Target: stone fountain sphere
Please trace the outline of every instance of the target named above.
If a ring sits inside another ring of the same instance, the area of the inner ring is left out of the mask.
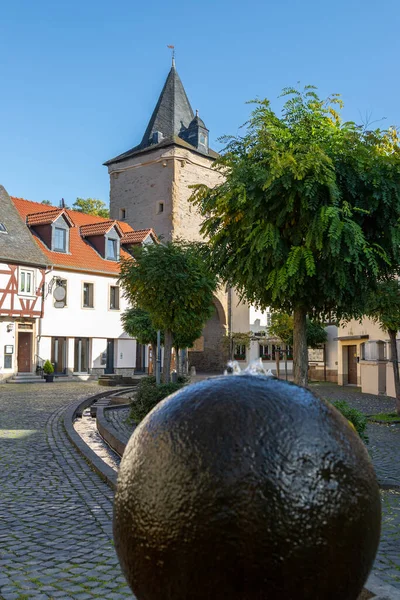
[[[121,463],[114,508],[114,537],[116,549],[124,574],[138,600],[356,600],[371,569],[379,542],[381,510],[377,481],[366,449],[358,436],[338,411],[306,389],[261,375],[239,375],[212,379],[184,388],[163,401],[145,418],[130,439]]]

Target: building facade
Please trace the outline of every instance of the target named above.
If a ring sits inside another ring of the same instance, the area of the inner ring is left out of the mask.
[[[107,373],[115,373],[130,376],[138,369],[145,370],[148,363],[147,352],[124,332],[121,322],[121,314],[127,307],[127,302],[121,293],[118,283],[120,257],[129,257],[129,249],[133,244],[152,243],[157,239],[151,230],[135,231],[126,223],[44,205],[13,197],[11,202],[25,236],[25,242],[32,252],[36,251],[42,259],[43,268],[21,264],[16,275],[20,300],[25,308],[29,308],[33,315],[15,315],[18,340],[16,358],[9,372],[3,371],[3,376],[9,376],[18,371],[35,373],[48,358],[53,364],[57,376],[74,376],[82,379]],[[23,341],[29,338],[30,344],[26,351],[27,356],[26,363],[22,364],[21,354]]]
[[[43,297],[42,293],[47,263],[46,258],[35,243],[4,187],[0,186],[0,380],[10,378],[17,370],[24,373],[31,372],[34,364],[36,349],[35,342],[44,308]]]
[[[192,193],[191,185],[205,184],[211,188],[221,182],[221,175],[211,167],[218,155],[209,145],[209,132],[203,120],[193,111],[173,61],[172,66],[155,108],[140,143],[126,152],[106,162],[110,178],[110,214],[113,219],[123,219],[132,226],[143,228],[153,228],[157,235],[167,240],[181,238],[192,241],[201,241],[200,227],[202,219],[196,208],[188,201]],[[221,372],[226,358],[221,345],[222,339],[228,331],[245,332],[249,331],[249,309],[247,305],[239,302],[234,293],[221,288],[215,295],[213,315],[204,328],[202,336],[189,352],[189,363],[202,371]]]

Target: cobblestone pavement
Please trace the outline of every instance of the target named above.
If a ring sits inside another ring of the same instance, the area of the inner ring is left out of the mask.
[[[123,578],[113,546],[112,537],[112,512],[113,492],[89,467],[66,438],[62,423],[62,416],[66,406],[73,400],[100,392],[98,385],[91,383],[57,383],[50,385],[0,385],[0,599],[5,600],[51,599],[76,600],[88,600],[92,598],[119,600],[133,597]]]
[[[381,491],[383,512],[381,541],[373,572],[384,581],[400,589],[400,424],[388,425],[369,423],[367,430],[369,441],[368,449],[372,459],[379,482],[387,486],[398,486],[398,489],[390,489]],[[353,387],[324,384],[311,384],[311,389],[317,392],[320,396],[329,400],[344,400],[365,414],[372,414],[382,412],[395,412],[395,399],[382,396],[361,393],[359,388]]]

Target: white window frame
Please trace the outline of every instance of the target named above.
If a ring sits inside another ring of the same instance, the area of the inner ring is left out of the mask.
[[[33,296],[35,295],[35,273],[33,269],[20,268],[19,270],[18,285],[18,292],[20,295]],[[31,279],[31,283],[30,290],[28,291],[22,290],[22,275],[24,275],[24,281],[25,279],[27,274],[29,274]]]

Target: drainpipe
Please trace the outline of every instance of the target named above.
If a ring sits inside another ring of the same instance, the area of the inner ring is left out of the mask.
[[[233,354],[232,323],[232,289],[230,286],[228,289],[228,325],[229,347],[229,360],[233,360]]]

